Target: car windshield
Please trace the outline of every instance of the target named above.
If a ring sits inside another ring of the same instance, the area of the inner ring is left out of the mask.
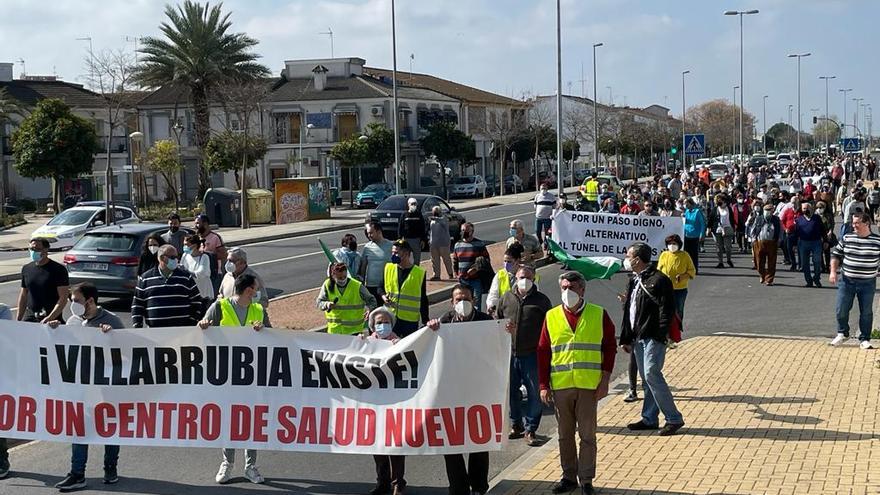
[[[475,182],[475,177],[457,177],[451,182],[454,184],[471,184]]]
[[[76,244],[74,249],[79,250],[96,251],[127,252],[138,250],[137,241],[137,236],[129,234],[111,233],[88,233]]]
[[[387,198],[378,206],[378,210],[407,211],[407,198],[404,196],[393,196],[388,198]]]
[[[85,210],[69,209],[64,211],[50,220],[46,225],[59,226],[66,226],[81,225],[87,223],[94,213],[94,210]]]
[[[383,184],[370,184],[363,190],[366,192],[372,192],[381,191],[385,190],[385,185]]]

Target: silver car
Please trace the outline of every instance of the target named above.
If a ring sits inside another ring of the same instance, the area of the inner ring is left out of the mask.
[[[169,229],[165,223],[131,223],[104,227],[87,232],[64,256],[63,261],[67,268],[71,285],[83,282],[89,282],[95,285],[101,295],[111,295],[127,297],[133,295],[138,276],[137,271],[145,240],[152,234],[165,232]]]

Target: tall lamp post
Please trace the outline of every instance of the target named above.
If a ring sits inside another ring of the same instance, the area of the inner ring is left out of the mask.
[[[562,72],[561,49],[561,0],[557,0],[556,5],[556,54],[557,58],[556,105],[557,163],[557,175],[558,194],[562,195],[564,182],[562,166],[563,157],[562,134]]]
[[[743,142],[743,123],[744,101],[744,82],[743,59],[743,15],[749,15],[758,14],[760,10],[754,9],[750,10],[744,11],[729,10],[724,12],[724,15],[729,16],[739,16],[740,32],[740,97],[739,130],[739,146],[740,152],[742,155],[744,149]]]
[[[310,131],[314,128],[314,124],[309,124],[303,125],[304,119],[302,112],[301,115],[299,143],[299,157],[298,177],[302,178],[303,174],[304,159],[303,154],[303,146],[304,138],[310,136]],[[303,135],[303,131],[304,127],[306,129],[305,136]]]
[[[859,106],[861,102],[865,98],[851,98],[855,103],[855,108],[854,119],[853,123],[854,133],[859,133],[854,135],[854,137],[861,137],[860,135],[861,133],[859,129],[858,124]]]
[[[394,143],[394,151],[395,165],[394,169],[395,177],[395,194],[400,194],[400,149],[399,130],[398,99],[397,76],[396,37],[396,33],[395,0],[391,0],[392,44],[393,63],[392,76],[392,104],[393,108],[392,112]]]
[[[852,91],[852,88],[847,88],[845,89],[838,89],[839,92],[843,93],[843,115],[840,121],[844,123],[843,128],[843,134],[841,138],[847,138],[846,126],[845,124],[847,120],[847,109],[846,111],[847,97],[848,93]]]
[[[735,111],[734,113],[734,127],[732,147],[732,155],[736,156],[737,126],[737,119]],[[733,100],[734,110],[736,111],[736,97],[737,90],[739,90],[741,86],[733,86]],[[742,148],[740,148],[740,153],[742,153]],[[741,140],[739,145],[742,145]]]
[[[594,113],[593,117],[594,131],[594,168],[598,170],[599,162],[599,154],[598,145],[599,141],[597,111],[597,71],[596,52],[596,48],[603,46],[603,43],[595,43],[593,46],[593,91],[593,109]]]
[[[129,134],[129,155],[131,158],[129,178],[129,200],[134,204],[139,204],[135,197],[135,188],[134,188],[136,160],[133,150],[133,144],[138,142],[139,151],[142,152],[140,148],[143,142],[144,135],[141,131],[135,131]]]
[[[682,168],[685,169],[687,159],[685,137],[686,104],[685,81],[685,75],[689,74],[691,70],[682,71],[682,148],[681,146],[682,154]]]
[[[762,99],[763,101],[763,115],[762,119],[763,123],[763,132],[762,143],[763,151],[766,157],[767,152],[766,139],[767,126],[766,113],[766,102],[769,95],[764,95]]]
[[[178,163],[182,166],[181,139],[182,133],[184,129],[183,126],[178,119],[175,119],[175,123],[172,127],[172,131],[174,132],[177,144],[177,153]],[[179,173],[175,175],[175,183],[173,187],[175,187],[175,213],[179,212],[179,198],[180,190],[177,185],[179,178]],[[241,179],[242,185],[243,192],[245,188],[244,184],[245,182],[245,177],[243,175]],[[243,205],[241,207],[243,208],[247,205]]]
[[[792,116],[793,104],[789,104],[788,107],[788,123],[789,129],[788,136],[787,145],[790,151],[791,141],[791,137],[790,135],[793,128],[792,125]]]
[[[800,159],[801,143],[801,125],[802,121],[801,116],[801,81],[800,77],[801,69],[801,59],[809,56],[812,54],[808,52],[801,54],[789,54],[788,57],[797,59],[797,111],[798,115],[797,140],[797,146],[798,160]]]
[[[823,76],[819,76],[819,79],[825,81],[825,121],[823,125],[824,129],[825,145],[825,149],[826,157],[829,153],[829,141],[828,134],[829,112],[829,81],[837,77],[833,75],[829,76],[825,75]]]

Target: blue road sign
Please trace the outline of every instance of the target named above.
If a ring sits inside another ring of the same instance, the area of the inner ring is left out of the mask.
[[[684,138],[684,143],[685,149],[684,149],[686,156],[699,156],[705,154],[705,138],[704,134],[686,134]]]
[[[842,138],[840,142],[844,152],[858,152],[861,148],[860,138]]]

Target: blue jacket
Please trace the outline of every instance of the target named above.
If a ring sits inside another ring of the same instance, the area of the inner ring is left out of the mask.
[[[699,238],[705,236],[706,226],[706,222],[703,213],[699,207],[684,210],[683,216],[685,220],[684,227],[684,232],[685,238]]]
[[[797,218],[795,222],[796,226],[796,234],[799,240],[808,241],[818,241],[824,238],[826,230],[822,221],[819,215],[814,214],[808,219],[802,215]]]

